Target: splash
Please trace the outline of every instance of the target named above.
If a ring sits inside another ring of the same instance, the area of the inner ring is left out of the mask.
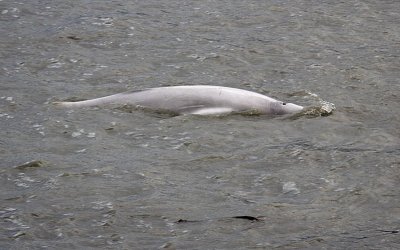
[[[310,91],[306,91],[304,92],[306,97],[310,97],[317,100],[319,104],[317,106],[313,106],[306,108],[303,112],[304,115],[313,116],[313,117],[318,116],[327,116],[331,115],[336,108],[334,103],[329,102],[324,100],[316,94]]]

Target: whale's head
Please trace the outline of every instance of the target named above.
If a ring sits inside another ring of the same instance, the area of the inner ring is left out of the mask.
[[[303,108],[302,106],[291,103],[281,102],[282,101],[277,101],[272,103],[271,103],[269,107],[270,109],[270,113],[278,115],[288,114],[300,112]]]

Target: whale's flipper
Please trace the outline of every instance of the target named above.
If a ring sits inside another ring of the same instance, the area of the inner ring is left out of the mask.
[[[232,108],[226,107],[206,107],[204,108],[194,109],[186,112],[182,112],[185,114],[204,115],[219,115],[232,113],[234,111]]]

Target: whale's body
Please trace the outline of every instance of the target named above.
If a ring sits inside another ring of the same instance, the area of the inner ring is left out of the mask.
[[[66,107],[72,108],[96,106],[100,106],[113,104],[122,105],[132,105],[146,108],[154,110],[163,110],[181,114],[214,115],[228,114],[234,112],[254,112],[260,114],[274,114],[278,115],[298,112],[304,108],[295,104],[282,102],[261,94],[241,89],[219,86],[197,85],[191,86],[177,86],[153,88],[139,91],[130,91],[99,98],[75,102],[59,102],[56,104]]]

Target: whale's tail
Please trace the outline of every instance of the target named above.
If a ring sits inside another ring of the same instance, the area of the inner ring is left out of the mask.
[[[118,103],[122,102],[122,100],[118,98],[116,98],[116,96],[120,96],[122,94],[114,94],[116,95],[112,95],[98,98],[80,101],[67,101],[53,102],[53,105],[66,108],[74,108],[87,107],[98,106],[108,104]]]
[[[52,103],[54,106],[66,108],[76,108],[80,107],[89,106],[91,105],[87,105],[83,103],[81,102],[83,101],[73,102],[64,102],[60,101],[62,102],[54,102]],[[85,102],[84,100],[83,102]]]

